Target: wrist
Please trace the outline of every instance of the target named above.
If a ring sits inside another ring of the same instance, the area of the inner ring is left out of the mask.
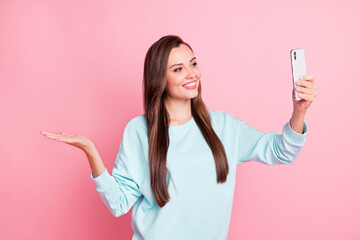
[[[290,120],[290,125],[292,129],[296,132],[300,133],[301,135],[303,132],[303,128],[304,122],[306,111],[294,111]]]
[[[307,110],[299,110],[294,108],[293,111],[292,116],[305,116],[307,112]]]
[[[84,151],[86,155],[92,155],[94,152],[95,151],[97,150],[95,144],[91,142],[89,143],[88,144],[84,146],[83,151]]]

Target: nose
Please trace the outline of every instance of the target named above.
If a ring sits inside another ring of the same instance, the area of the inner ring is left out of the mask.
[[[195,78],[196,74],[195,74],[194,70],[189,69],[188,71],[187,78],[191,78],[189,79]]]

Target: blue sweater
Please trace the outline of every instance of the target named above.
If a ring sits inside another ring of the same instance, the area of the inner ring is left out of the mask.
[[[100,197],[113,216],[118,217],[126,213],[132,208],[132,216],[131,225],[134,232],[133,240],[143,239],[148,240],[218,240],[223,240],[227,238],[232,208],[237,164],[253,160],[267,165],[286,164],[293,162],[298,155],[305,142],[308,126],[304,123],[303,135],[292,130],[289,121],[285,124],[281,135],[274,132],[264,133],[248,125],[241,118],[235,117],[225,112],[208,110],[213,128],[223,144],[228,158],[229,172],[226,183],[217,184],[216,169],[212,153],[193,118],[184,124],[177,126],[169,126],[169,133],[170,143],[167,155],[167,168],[170,173],[167,178],[168,191],[170,195],[170,200],[162,209],[157,205],[151,190],[148,160],[148,145],[147,128],[144,114],[131,119],[125,127],[120,145],[113,168],[111,176],[106,169],[103,173],[95,178],[91,173],[91,178]]]

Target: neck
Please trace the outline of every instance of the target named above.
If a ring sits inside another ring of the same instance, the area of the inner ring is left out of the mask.
[[[165,101],[165,105],[168,112],[170,116],[170,124],[168,125],[181,125],[186,122],[190,120],[192,116],[191,111],[191,99],[172,99],[166,98]]]

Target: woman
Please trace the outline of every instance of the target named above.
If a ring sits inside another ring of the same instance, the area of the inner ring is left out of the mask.
[[[293,113],[291,119],[285,124],[281,135],[274,132],[264,133],[253,128],[240,119],[222,111],[212,111],[207,109],[201,97],[201,73],[192,48],[178,36],[170,35],[161,38],[150,47],[145,57],[143,85],[145,113],[130,120],[125,127],[120,146],[111,175],[107,171],[93,142],[86,137],[67,133],[54,134],[42,132],[46,137],[78,147],[86,153],[92,171],[91,178],[100,197],[112,214],[117,217],[127,213],[133,206],[132,217],[133,239],[226,239],[230,221],[235,182],[237,164],[252,160],[270,165],[291,163],[298,155],[305,142],[307,131],[307,126],[304,119],[307,110],[317,94],[317,88],[311,75],[303,76],[298,82],[298,94],[303,100],[295,101],[293,92]]]

